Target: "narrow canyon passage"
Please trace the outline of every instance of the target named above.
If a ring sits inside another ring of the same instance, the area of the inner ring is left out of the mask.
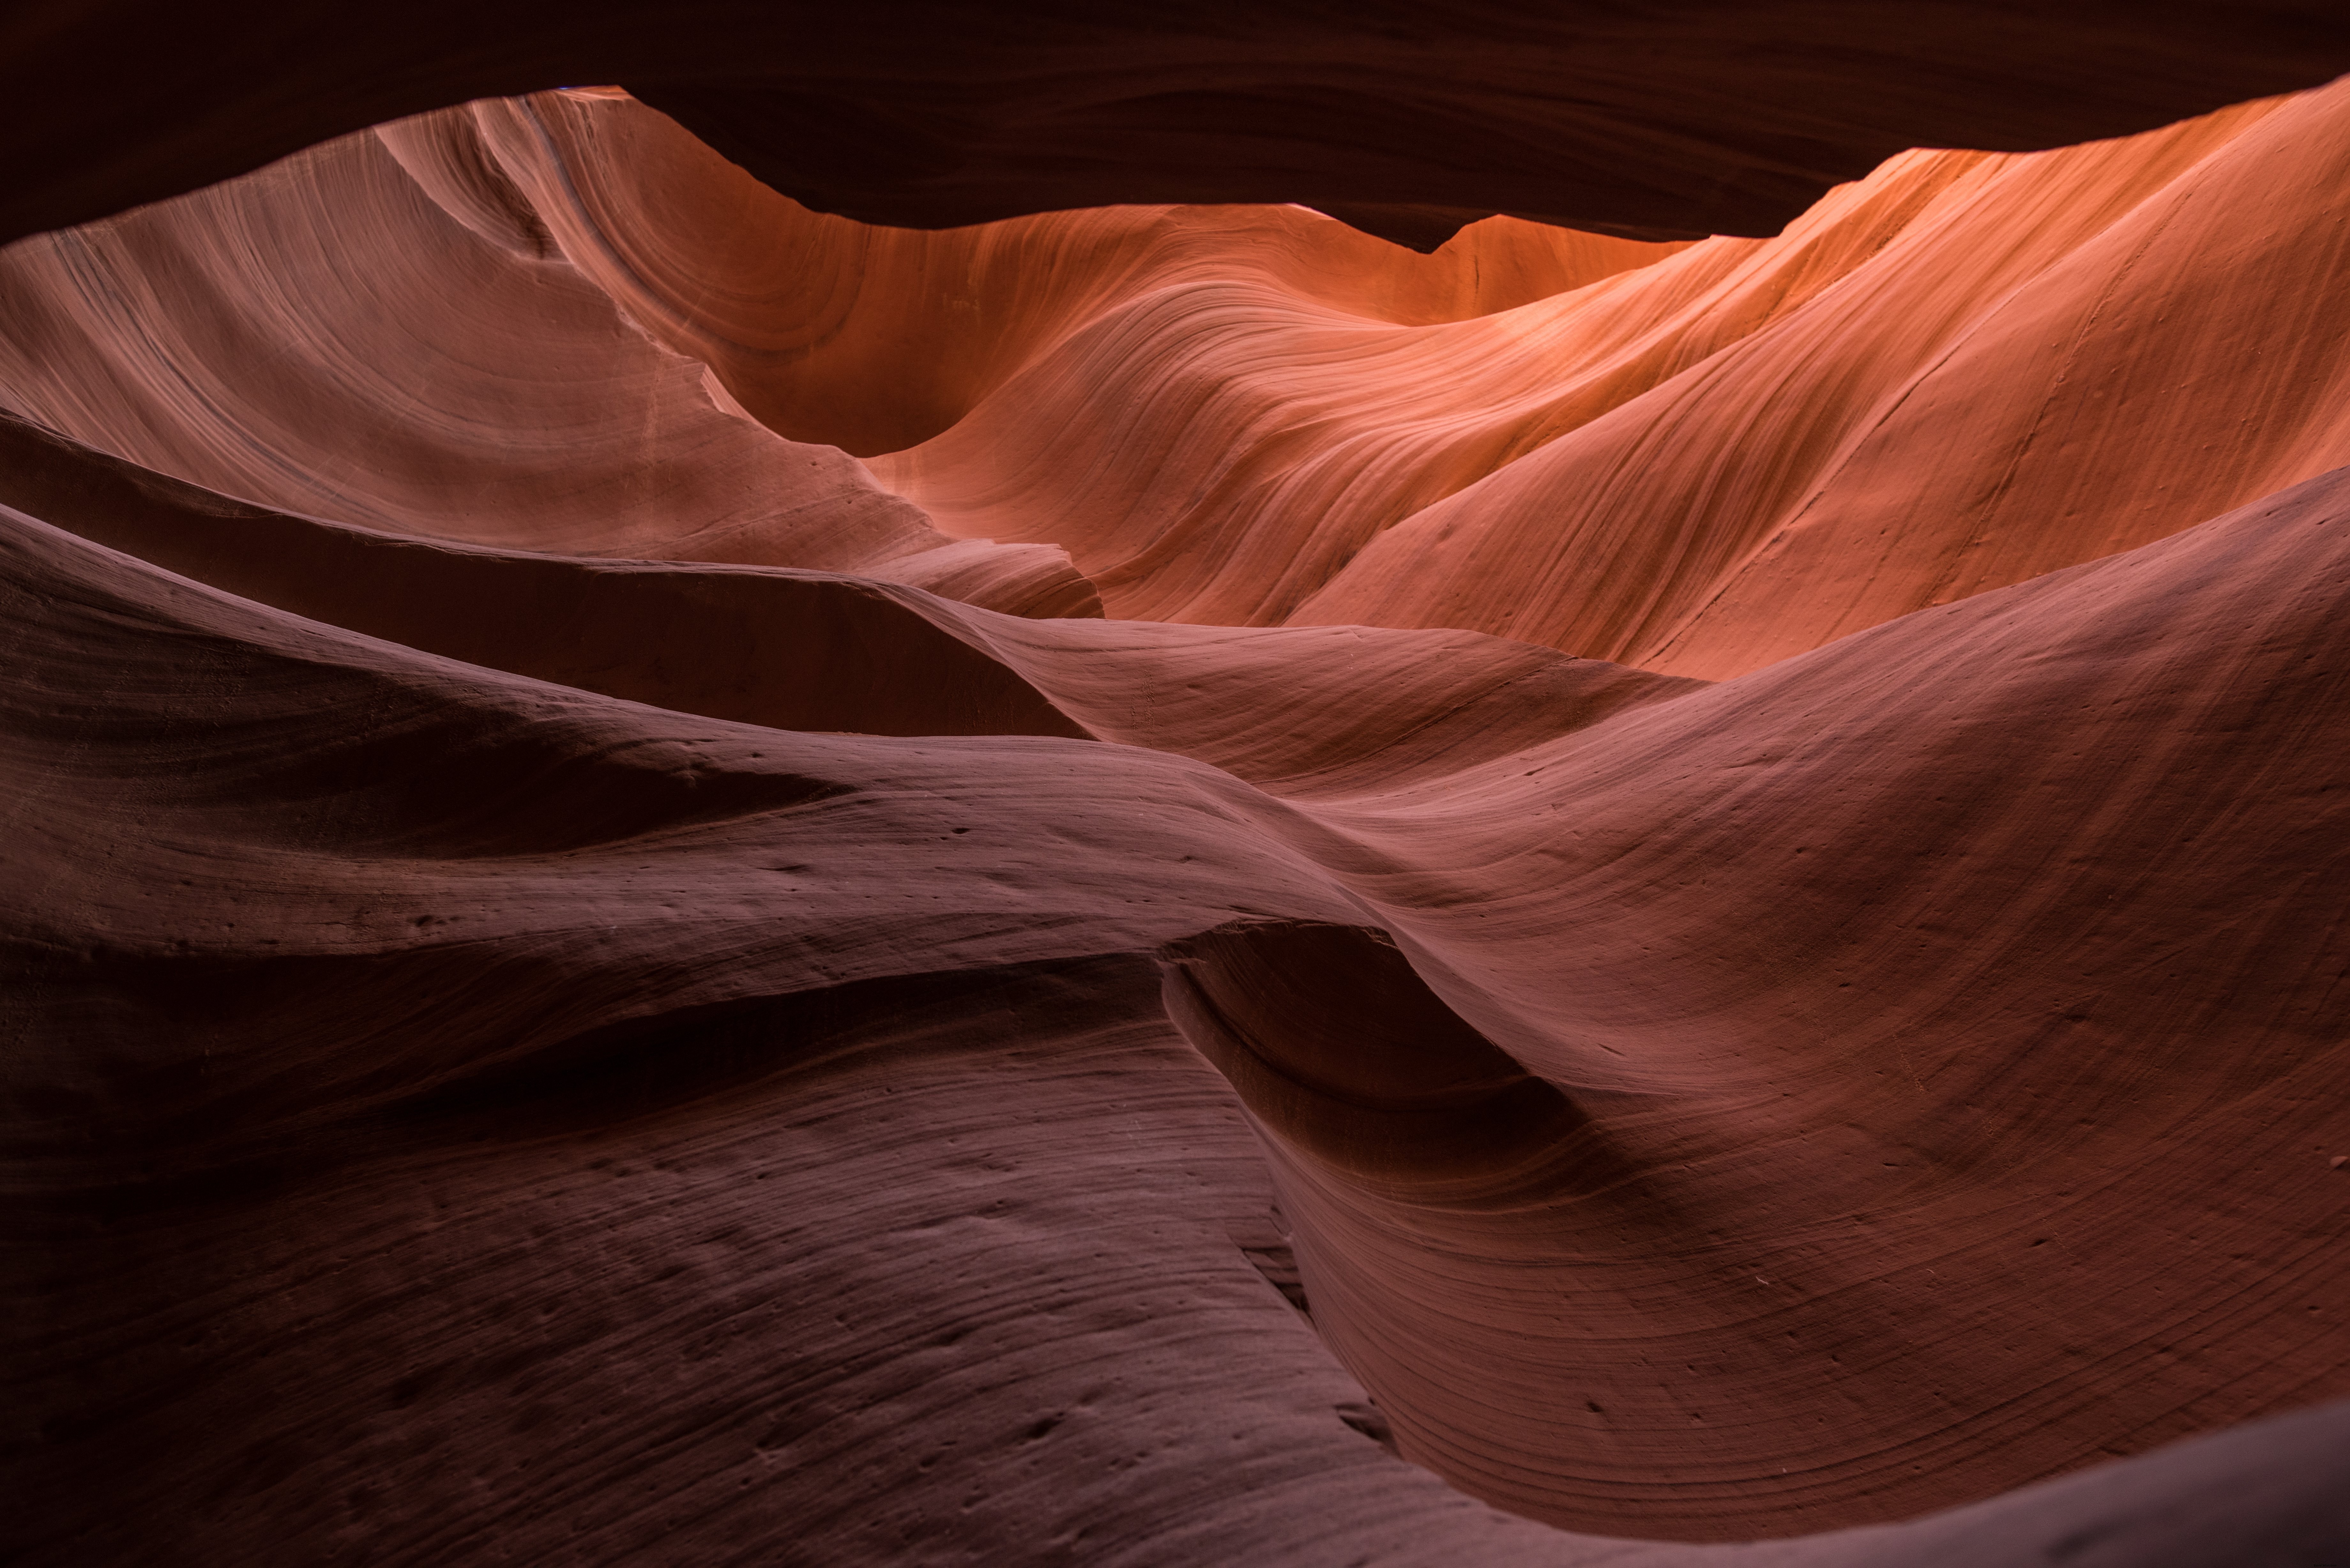
[[[321,140],[271,164],[0,249],[1,1009],[9,1118],[12,1553],[29,1563],[1273,1563],[2294,1564],[2350,1550],[2350,87],[2306,57],[2231,90],[1937,151],[1852,139],[1711,238],[1600,182],[1592,231],[1429,194],[1128,188],[1150,205],[937,193],[939,227],[785,181],[707,124],[733,88],[665,113],[661,86],[515,88]]]

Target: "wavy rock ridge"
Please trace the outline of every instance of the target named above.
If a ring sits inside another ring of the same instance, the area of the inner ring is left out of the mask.
[[[2057,151],[1903,151],[1769,237],[1647,242],[1489,216],[1421,254],[1299,206],[1121,206],[918,232],[810,212],[618,88],[498,98],[376,127],[223,185],[0,251],[0,483],[9,1192],[31,1270],[11,1284],[27,1561],[818,1561],[2312,1563],[2350,1542],[2341,1474],[2350,1361],[2342,1310],[2350,1078],[2350,430],[2341,412],[2350,88],[2334,86]]]

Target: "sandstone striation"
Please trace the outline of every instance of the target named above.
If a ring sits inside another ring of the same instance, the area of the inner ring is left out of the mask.
[[[348,96],[258,82],[257,22],[120,6],[218,71],[140,111],[212,103],[182,142],[30,96],[75,150],[16,190],[0,270],[0,1177],[9,1196],[10,1554],[26,1563],[1512,1563],[1686,1568],[2319,1564],[2350,1550],[2350,324],[2347,43],[2314,9],[2075,9],[1698,5],[1421,21],[1278,9],[1195,37],[1009,11],[993,35],[920,7],[829,20],[789,67],[769,20],[714,4],[674,21],[493,7],[465,52],[432,19],[303,45],[315,72],[376,48]],[[79,60],[87,18],[32,28],[15,68]],[[1688,92],[1657,103],[1633,64],[1669,56]]]

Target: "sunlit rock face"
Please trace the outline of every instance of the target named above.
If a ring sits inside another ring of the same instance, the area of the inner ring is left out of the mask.
[[[2182,13],[2096,91],[2047,98],[2106,26],[2089,6],[2058,33],[1979,16],[1982,59],[1867,33],[1814,76],[1910,59],[1791,141],[1792,67],[1616,134],[1493,94],[1496,54],[1430,54],[1411,113],[1461,122],[1457,144],[1362,145],[1378,51],[1328,41],[1326,135],[1295,117],[1296,70],[1156,76],[1016,92],[926,38],[894,78],[838,40],[832,97],[655,63],[644,83],[432,104],[546,79],[387,72],[387,124],[317,99],[183,148],[121,126],[17,192],[26,213],[89,217],[344,130],[255,172],[0,250],[0,982],[11,1202],[12,1549],[29,1563],[1452,1563],[2314,1566],[2349,1554],[2350,796],[2350,83],[2320,87],[2340,30],[2275,6],[2227,53]],[[869,135],[911,83],[968,80],[955,112]],[[1684,38],[1694,82],[1736,56],[1733,30]]]

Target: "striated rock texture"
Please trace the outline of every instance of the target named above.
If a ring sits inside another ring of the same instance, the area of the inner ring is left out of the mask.
[[[50,161],[9,193],[18,231],[102,213],[409,109],[236,180],[0,250],[0,1016],[11,1559],[33,1563],[1317,1563],[2317,1567],[2350,1545],[2350,84],[2315,87],[2350,48],[2320,9],[1698,6],[1409,18],[1276,10],[1195,38],[1045,15],[866,7],[787,52],[771,16],[473,11],[469,50],[428,12],[273,43],[312,65],[259,87],[265,16],[113,6],[9,24]],[[68,96],[94,26],[147,26],[120,78],[160,96],[99,128]]]
[[[253,169],[315,141],[455,102],[582,83],[624,81],[785,193],[868,222],[932,227],[1117,202],[1307,202],[1423,247],[1492,211],[1651,238],[1773,232],[1831,185],[1908,146],[2044,147],[2139,130],[2245,99],[2313,87],[2350,67],[2350,44],[2334,0],[1652,0],[1637,6],[1578,0],[1544,5],[1264,0],[1253,5],[1118,8],[1048,0],[885,0],[820,9],[744,0],[676,0],[655,10],[617,0],[423,0],[373,11],[203,0],[85,0],[20,8],[0,28],[0,141],[19,153],[0,204],[0,238],[85,221]]]

